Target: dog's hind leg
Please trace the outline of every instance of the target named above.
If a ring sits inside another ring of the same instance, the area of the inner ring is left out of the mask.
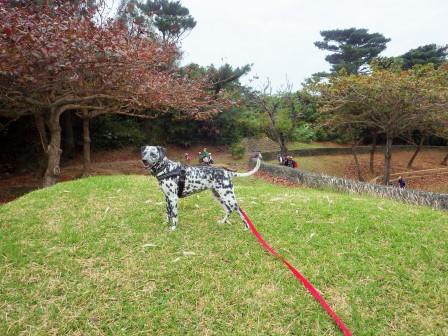
[[[219,221],[217,221],[221,224],[226,223],[232,211],[228,207],[222,200],[220,194],[217,190],[213,189],[212,192],[216,200],[220,203],[223,208],[225,212],[225,215],[223,219]]]
[[[242,213],[241,212],[239,206],[236,211],[237,211],[244,224],[245,227],[243,228],[246,230],[250,229],[249,228],[249,227]]]
[[[226,222],[228,218],[233,211],[238,211],[239,208],[234,191],[232,186],[228,187],[230,188],[220,189],[214,189],[213,191],[215,195],[224,208],[226,212],[226,214],[222,221],[222,223]],[[247,223],[243,220],[246,229],[248,228]],[[241,218],[241,213],[240,216]]]

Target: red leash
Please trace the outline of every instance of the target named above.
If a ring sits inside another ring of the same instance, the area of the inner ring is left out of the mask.
[[[310,282],[293,266],[282,256],[275,251],[262,237],[256,229],[250,219],[244,211],[240,207],[239,209],[243,216],[250,229],[260,243],[270,254],[279,259],[287,266],[297,279],[299,279],[306,288],[313,296],[322,306],[333,319],[344,334],[346,336],[351,336],[352,334],[342,321],[337,315],[331,308],[322,296]]]

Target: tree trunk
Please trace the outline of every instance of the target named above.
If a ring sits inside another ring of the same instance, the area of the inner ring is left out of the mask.
[[[412,165],[415,159],[420,151],[425,139],[425,137],[421,136],[420,140],[415,152],[414,153],[409,161],[407,165],[407,168],[412,168]]]
[[[447,166],[448,164],[448,152],[442,161],[441,164]]]
[[[352,147],[352,153],[354,157],[356,172],[358,181],[364,181],[364,179],[363,179],[360,167],[359,162],[356,151],[355,146],[356,148],[356,144],[353,144]]]
[[[46,130],[45,125],[45,121],[43,116],[39,114],[35,115],[34,116],[36,127],[38,131],[39,136],[39,140],[41,144],[43,152],[43,156],[38,161],[38,170],[37,174],[39,178],[43,178],[47,166],[48,160],[47,161],[48,145],[48,139]]]
[[[280,151],[283,156],[285,156],[287,153],[287,148],[285,142],[285,140],[282,134],[280,133],[279,132],[278,138],[278,142],[280,147]]]
[[[377,132],[374,132],[373,135],[372,142],[372,146],[370,152],[370,160],[369,165],[370,173],[374,174],[374,157],[376,149],[377,141]]]
[[[71,112],[67,112],[62,116],[63,122],[63,133],[64,143],[63,141],[64,146],[63,146],[65,154],[65,157],[70,158],[72,158],[74,153],[75,143],[73,125],[73,116]]]
[[[48,139],[45,127],[45,121],[42,115],[38,114],[36,115],[34,115],[34,116],[36,127],[38,131],[40,140],[43,150],[44,153],[46,153],[48,149]]]
[[[91,162],[91,151],[90,144],[91,146],[90,129],[90,120],[85,113],[84,115],[83,113],[83,171],[82,176],[87,176],[90,174]]]
[[[392,147],[393,139],[391,135],[387,135],[386,145],[384,157],[384,174],[383,179],[384,185],[388,185],[389,184],[390,176],[390,171],[392,152]]]
[[[48,147],[47,156],[48,159],[47,168],[44,175],[43,186],[45,187],[50,186],[55,184],[60,173],[60,159],[62,151],[60,148],[61,142],[60,113],[52,113],[52,114],[48,122],[48,126],[50,133],[50,142]]]

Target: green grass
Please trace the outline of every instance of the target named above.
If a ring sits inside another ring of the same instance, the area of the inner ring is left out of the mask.
[[[328,145],[319,143],[317,142],[303,143],[305,142],[289,142],[287,145],[288,150],[295,150],[313,148],[322,148],[329,147]]]
[[[344,176],[346,165],[352,161],[353,161],[353,157],[350,155],[343,155],[339,156],[294,156],[294,159],[297,160],[300,169],[308,171],[315,172],[332,176]],[[271,160],[269,163],[277,164],[279,162],[276,160]]]
[[[180,200],[180,223],[177,231],[169,232],[164,224],[164,199],[153,178],[142,176],[90,177],[33,192],[13,202],[0,206],[0,335],[308,335],[340,335],[338,329],[316,301],[280,262],[266,253],[250,233],[244,230],[237,214],[231,216],[232,225],[216,223],[223,215],[221,208],[208,191]],[[355,335],[448,335],[448,213],[380,199],[308,189],[279,187],[250,179],[235,179],[236,192],[240,202],[266,240],[303,273],[323,294],[329,303]]]

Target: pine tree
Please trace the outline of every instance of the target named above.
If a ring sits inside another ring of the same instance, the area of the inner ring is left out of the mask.
[[[444,46],[438,46],[435,44],[428,44],[408,51],[400,57],[403,61],[403,69],[409,69],[418,64],[426,64],[431,63],[435,65],[436,67],[446,62],[448,54],[448,45]]]
[[[320,33],[324,41],[317,41],[313,44],[320,49],[334,52],[324,58],[332,65],[331,72],[336,73],[343,69],[349,74],[354,74],[362,72],[364,66],[370,63],[371,60],[382,52],[386,48],[386,44],[391,40],[378,33],[368,33],[368,29],[349,28],[351,29],[341,29],[322,31]]]

